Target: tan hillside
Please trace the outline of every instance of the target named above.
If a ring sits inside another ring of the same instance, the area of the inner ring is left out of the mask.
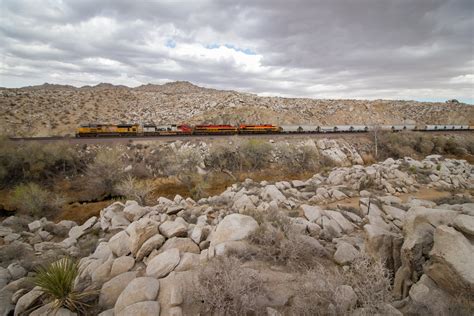
[[[166,124],[173,123],[232,123],[317,124],[394,124],[409,120],[419,123],[442,124],[474,124],[474,106],[458,103],[437,103],[391,100],[326,100],[299,98],[263,97],[252,94],[203,88],[187,82],[174,82],[161,85],[146,84],[136,88],[131,88],[103,83],[95,86],[87,86],[76,88],[72,86],[47,84],[17,89],[0,88],[0,109],[2,114],[0,121],[5,134],[16,136],[72,135],[79,124],[96,122],[107,123],[134,122],[144,123],[149,122]]]

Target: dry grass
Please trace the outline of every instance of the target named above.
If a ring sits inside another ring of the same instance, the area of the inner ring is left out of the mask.
[[[344,282],[352,287],[357,295],[359,306],[365,308],[374,313],[378,311],[382,305],[392,300],[391,289],[391,276],[389,271],[381,260],[376,260],[365,254],[363,254],[352,262],[348,270],[344,272]]]
[[[212,260],[199,270],[198,275],[198,280],[194,290],[194,295],[197,300],[202,302],[204,314],[233,315],[242,315],[257,314],[262,312],[263,306],[259,306],[258,300],[264,293],[263,281],[259,275],[255,270],[243,268],[240,261],[233,257],[219,257]]]

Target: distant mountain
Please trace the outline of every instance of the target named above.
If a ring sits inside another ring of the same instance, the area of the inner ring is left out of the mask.
[[[126,122],[153,122],[158,124],[187,123],[195,124],[199,123],[234,124],[244,123],[307,124],[327,125],[336,124],[399,124],[405,122],[440,124],[474,124],[474,107],[456,102],[438,103],[392,100],[327,100],[300,98],[262,97],[252,94],[203,88],[186,81],[178,81],[160,85],[148,84],[133,88],[105,83],[77,88],[69,85],[45,84],[16,89],[0,88],[0,122],[3,132],[12,135],[33,135],[37,136],[73,134],[78,124],[93,122],[115,123]]]

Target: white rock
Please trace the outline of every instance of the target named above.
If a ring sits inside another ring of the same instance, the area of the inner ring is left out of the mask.
[[[109,247],[114,254],[115,255],[119,257],[128,255],[130,252],[130,248],[131,244],[130,239],[126,231],[121,231],[110,238],[109,243]]]
[[[150,238],[158,233],[158,223],[148,218],[143,218],[131,224],[132,227],[127,228],[127,231],[129,231],[130,237],[130,250],[133,255],[136,256],[139,250],[142,246],[144,242]]]
[[[117,315],[121,312],[128,306],[132,305],[136,303],[150,301],[155,301],[158,294],[159,288],[159,282],[157,279],[149,277],[140,277],[131,281],[120,295],[117,300],[114,309],[115,314]]]
[[[275,185],[267,185],[262,193],[262,195],[263,199],[267,201],[275,201],[279,203],[281,203],[286,202],[286,198],[278,189]]]
[[[350,264],[353,260],[359,256],[359,251],[356,250],[353,246],[346,242],[341,242],[337,245],[337,249],[334,255],[334,259],[337,264],[343,265]]]
[[[258,228],[258,223],[252,217],[240,214],[232,214],[225,217],[218,225],[215,231],[211,235],[211,246],[215,246],[221,243],[229,241],[235,241],[244,239],[247,237]]]
[[[166,251],[154,257],[148,264],[146,270],[146,274],[156,278],[160,278],[164,277],[170,273],[179,264],[180,258],[180,253],[178,249],[174,248]]]
[[[19,263],[15,262],[13,263],[11,263],[7,268],[7,269],[11,276],[13,280],[16,280],[26,275],[27,273],[27,272]]]
[[[462,232],[469,235],[474,235],[474,216],[472,216],[461,214],[463,215],[459,215],[454,219],[453,223],[454,227],[455,227]]]
[[[121,312],[115,315],[118,316],[128,316],[132,315],[137,316],[160,315],[160,306],[158,302],[154,301],[148,301],[144,302],[141,302],[128,306]]]
[[[167,238],[175,237],[186,237],[187,235],[187,227],[183,223],[175,221],[166,221],[160,225],[159,228],[160,233]]]
[[[37,221],[34,221],[28,224],[28,228],[31,232],[35,232],[41,229],[42,227],[42,222],[39,220],[35,220]]]
[[[135,261],[133,257],[127,256],[123,256],[118,258],[117,258],[113,261],[110,273],[110,277],[114,277],[123,273],[127,272],[131,270],[135,264]]]
[[[310,222],[314,222],[319,219],[322,215],[322,210],[320,207],[316,206],[312,206],[304,204],[300,206],[301,207],[303,211],[305,216]]]
[[[105,309],[113,308],[119,296],[125,288],[136,276],[137,272],[133,271],[131,272],[127,272],[114,277],[103,285],[100,291],[99,298],[99,306]]]
[[[162,246],[165,241],[165,239],[162,235],[158,234],[156,234],[144,242],[140,249],[139,250],[136,256],[136,261],[140,261],[145,257],[149,255],[154,249],[158,249]]]

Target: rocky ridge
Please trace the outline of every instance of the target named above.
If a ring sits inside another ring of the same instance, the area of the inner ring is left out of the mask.
[[[325,100],[298,98],[262,97],[252,94],[202,88],[187,82],[175,82],[162,85],[145,85],[135,88],[105,84],[78,88],[67,86],[46,84],[39,86],[16,89],[0,88],[0,109],[3,114],[0,118],[5,133],[18,136],[22,135],[39,136],[74,134],[75,128],[82,123],[113,123],[128,122],[166,124],[186,122],[196,124],[204,123],[229,124],[247,123],[300,124],[399,124],[407,120],[417,123],[436,124],[474,124],[474,107],[465,104],[453,103],[435,103],[393,100]]]
[[[102,315],[123,315],[140,314],[185,315],[194,312],[199,302],[194,301],[191,291],[196,280],[196,269],[216,256],[225,256],[230,253],[250,251],[251,246],[246,238],[260,226],[253,216],[263,212],[285,212],[296,232],[320,247],[337,265],[346,266],[363,253],[383,259],[394,276],[394,295],[396,299],[382,314],[420,313],[425,314],[448,314],[457,294],[474,295],[474,243],[474,203],[437,205],[433,202],[415,198],[401,199],[401,194],[411,194],[423,187],[441,188],[445,190],[474,190],[474,169],[464,160],[447,159],[433,154],[420,161],[407,158],[397,160],[391,159],[369,166],[357,165],[333,169],[327,176],[317,174],[305,181],[255,182],[250,179],[233,185],[221,194],[197,201],[177,195],[173,200],[160,197],[156,206],[141,206],[135,201],[117,202],[102,210],[99,217],[93,217],[81,225],[66,220],[55,224],[44,219],[28,222],[16,217],[7,218],[0,224],[0,235],[4,244],[0,249],[2,253],[8,248],[23,249],[22,253],[9,259],[2,255],[2,267],[0,271],[0,315],[14,311],[14,315],[21,315],[40,301],[43,294],[38,288],[32,288],[25,277],[32,271],[34,260],[45,256],[60,257],[67,254],[81,259],[83,269],[75,284],[80,289],[98,289],[98,308]],[[265,301],[272,302],[267,309],[268,315],[279,315],[298,293],[282,293],[278,291],[268,291]],[[353,297],[349,286],[344,287],[346,294],[340,302],[349,308],[356,305],[357,296]],[[336,202],[356,198],[359,206],[350,208]],[[48,315],[48,309],[40,308],[31,314]],[[90,252],[84,255],[84,247],[90,244]],[[364,314],[360,308],[350,312],[356,314]],[[68,310],[62,310],[63,315],[73,315]],[[473,197],[467,192],[464,197]]]

